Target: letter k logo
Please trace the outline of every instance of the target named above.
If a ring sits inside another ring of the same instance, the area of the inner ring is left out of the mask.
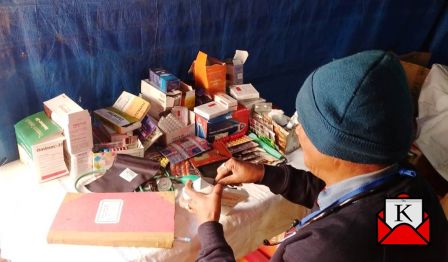
[[[397,220],[396,218],[395,222],[402,222],[401,218],[400,220],[400,215],[404,215],[411,223],[412,221],[410,217],[409,217],[407,213],[405,213],[405,210],[411,206],[411,204],[406,204],[405,209],[404,207],[401,211],[400,208],[404,205],[398,204],[394,205],[397,207]]]
[[[427,245],[429,242],[429,217],[427,213],[423,212],[422,199],[397,198],[393,199],[385,199],[385,210],[379,211],[377,221],[378,227],[378,242],[383,245]]]

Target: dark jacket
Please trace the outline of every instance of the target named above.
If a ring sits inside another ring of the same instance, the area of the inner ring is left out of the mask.
[[[368,195],[301,229],[296,234],[281,244],[272,258],[272,261],[329,261],[333,262],[342,261],[389,261],[393,262],[402,261],[448,261],[448,223],[437,198],[423,178],[418,176],[414,178],[400,177],[375,193]],[[423,199],[423,210],[430,216],[430,244],[423,246],[415,245],[403,246],[392,246],[382,245],[377,242],[377,215],[385,206],[385,198],[394,198],[403,193],[407,193],[411,198]],[[316,209],[316,200],[319,193],[324,187],[324,182],[309,172],[295,169],[289,166],[275,167],[266,166],[265,175],[261,183],[269,187],[273,193],[280,194],[292,202],[311,208]],[[225,240],[221,223],[216,222],[207,222],[199,226],[198,232],[201,248],[197,261],[234,261],[233,252]]]

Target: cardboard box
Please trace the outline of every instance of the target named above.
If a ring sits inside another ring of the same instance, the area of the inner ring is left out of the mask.
[[[122,141],[129,137],[133,135],[133,131],[127,132],[124,134],[117,133],[115,130],[110,127],[106,125],[103,125],[101,124],[108,138],[108,142],[115,142]]]
[[[241,50],[236,50],[233,59],[227,59],[226,62],[226,72],[227,86],[234,85],[243,84],[244,81],[243,76],[243,66],[247,59],[248,55],[249,55],[247,51]]]
[[[160,118],[160,114],[170,109],[175,106],[180,106],[182,101],[182,91],[178,90],[175,90],[171,92],[165,93],[160,90],[156,87],[154,83],[152,83],[147,79],[143,79],[145,80],[141,80],[141,97],[151,103],[151,108],[149,112],[151,116],[157,120]],[[189,93],[189,97],[192,95]]]
[[[66,163],[69,170],[71,180],[76,180],[79,176],[92,171],[92,151],[88,151],[76,154],[71,154],[66,151],[64,153]]]
[[[199,115],[196,115],[196,136],[207,139],[210,142],[226,137],[231,136],[238,136],[243,135],[247,133],[249,129],[249,121],[250,111],[246,108],[240,105],[239,104],[237,110],[226,114],[217,118],[208,120],[204,118]],[[220,133],[219,131],[223,131]]]
[[[199,115],[208,120],[212,119],[221,115],[223,115],[229,112],[228,108],[220,103],[216,102],[217,101],[213,101],[205,104],[203,104],[194,108],[194,112]]]
[[[93,152],[92,155],[92,169],[95,170],[99,170],[103,169],[105,170],[109,169],[112,165],[114,161],[117,154],[125,154],[138,157],[144,157],[144,147],[140,140],[139,141],[138,139],[137,144],[134,148],[129,148],[125,150],[116,151],[98,152]]]
[[[144,147],[140,140],[138,139],[137,145],[133,148],[129,148],[125,150],[117,151],[117,154],[125,154],[129,155],[143,158],[144,156]]]
[[[249,128],[249,122],[250,114],[250,110],[241,105],[238,105],[237,110],[233,112],[232,113],[232,119],[237,121],[244,125],[244,127],[242,127],[240,132],[245,134],[248,132]]]
[[[116,132],[121,134],[125,134],[141,127],[141,122],[137,119],[130,116],[112,107],[106,108],[101,108],[94,111],[94,116],[98,119],[104,124],[115,130]]]
[[[195,118],[196,114],[194,112],[190,111],[189,112],[189,120],[188,125],[181,129],[179,129],[173,132],[165,133],[162,131],[164,133],[161,140],[164,145],[167,145],[179,140],[188,136],[194,136],[195,134]]]
[[[249,83],[250,84],[245,84],[230,86],[230,90],[229,92],[231,96],[232,96],[239,101],[242,100],[246,100],[257,99],[260,97],[258,92],[253,85]]]
[[[170,110],[171,110],[172,107],[168,108],[165,108],[160,104],[156,102],[150,100],[152,99],[140,93],[139,96],[144,99],[151,103],[151,110],[149,111],[149,115],[155,119],[159,121],[160,117]]]
[[[123,91],[116,101],[112,107],[117,110],[118,110],[120,114],[123,114],[128,116],[136,121],[141,121],[146,115],[150,109],[150,103],[142,98],[128,92]]]
[[[296,134],[294,129],[287,129],[279,125],[274,121],[272,121],[273,127],[274,125],[275,141],[276,145],[279,147],[279,151],[283,154],[287,154],[292,152],[298,148],[300,147]]]
[[[64,136],[62,134],[62,129],[43,112],[39,112],[23,119],[14,126],[16,134],[20,160],[27,165],[31,166],[39,182],[42,182],[57,178],[69,174],[64,160],[63,149]]]
[[[175,76],[164,69],[162,68],[153,68],[155,69],[150,69],[149,73],[150,81],[154,83],[155,83],[156,87],[158,88],[165,93],[178,89],[179,89],[180,84],[180,80]]]
[[[158,89],[155,84],[147,79],[143,79],[145,80],[141,80],[141,93],[151,101],[149,102],[157,103],[160,105],[165,109],[181,104],[181,91],[177,90],[170,92],[165,93]]]
[[[260,119],[251,118],[250,123],[250,130],[258,136],[267,138],[271,140],[275,143],[275,134],[274,129],[272,124],[267,125],[267,124],[259,120]]]
[[[204,52],[199,51],[193,66],[193,73],[196,84],[198,86],[205,89],[208,93],[213,94],[219,92],[225,92],[226,84],[226,64],[218,59],[208,56]]]
[[[283,154],[287,154],[291,152],[300,147],[296,134],[294,129],[287,129],[279,125],[268,116],[268,114],[264,114],[253,112],[252,117],[250,121],[250,130],[258,136],[268,138],[274,142],[278,147],[279,151]]]
[[[187,84],[182,81],[180,83],[180,91],[182,92],[181,105],[187,107],[189,110],[193,110],[194,106],[195,108],[195,103],[196,93],[192,86]]]
[[[262,103],[264,103],[267,101],[263,98],[255,98],[257,99],[242,100],[238,101],[239,103],[243,105],[250,110],[254,110],[255,105]]]
[[[145,151],[155,143],[163,134],[157,125],[157,121],[149,115],[148,115],[143,119],[141,128],[137,129],[136,133],[139,139],[142,143],[144,147],[144,151]]]
[[[44,110],[47,116],[57,123],[63,130],[63,133],[66,139],[65,142],[66,148],[70,154],[76,154],[87,151],[92,150],[93,144],[92,131],[91,118],[89,112],[83,109],[66,95],[62,94],[54,98],[44,102]]]
[[[226,107],[229,111],[233,111],[237,109],[238,104],[237,100],[230,96],[225,93],[216,93],[214,97],[214,101],[221,104]]]

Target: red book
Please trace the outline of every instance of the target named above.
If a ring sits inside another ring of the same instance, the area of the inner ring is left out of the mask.
[[[174,192],[134,192],[130,193],[67,193],[56,215],[47,237],[48,243],[119,246],[150,247],[171,248],[174,240],[174,227],[175,197]]]

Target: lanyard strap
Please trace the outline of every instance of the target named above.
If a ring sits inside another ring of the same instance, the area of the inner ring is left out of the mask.
[[[386,171],[382,176],[375,180],[367,183],[352,191],[344,195],[335,201],[325,209],[315,211],[305,217],[294,226],[298,230],[313,219],[330,211],[335,207],[341,206],[347,202],[351,202],[356,196],[366,193],[379,187],[392,178],[398,176],[396,175],[407,177],[415,177],[416,175],[415,171],[407,169],[400,169],[397,174],[397,167],[395,166]]]

